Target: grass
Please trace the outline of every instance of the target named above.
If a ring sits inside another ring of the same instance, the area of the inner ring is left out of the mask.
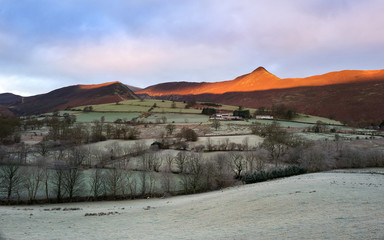
[[[152,112],[179,113],[201,113],[202,109],[191,108],[185,109],[186,103],[182,102],[175,102],[164,100],[148,99],[143,100],[128,100],[117,103],[119,104],[113,103],[94,105],[92,105],[94,111],[113,112],[146,112],[152,107],[156,104],[156,107],[152,108]],[[238,109],[238,106],[223,105],[217,109],[231,111]],[[74,108],[78,110],[82,110],[85,106],[82,106]],[[251,113],[257,109],[250,109]]]
[[[343,125],[341,122],[334,120],[322,117],[317,116],[313,116],[304,114],[299,114],[298,117],[294,118],[294,121],[300,122],[311,123],[315,123],[318,121],[325,122],[323,123],[334,125]]]

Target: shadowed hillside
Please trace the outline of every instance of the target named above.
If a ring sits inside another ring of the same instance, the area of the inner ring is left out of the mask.
[[[8,106],[8,105],[16,103],[20,101],[21,101],[22,96],[21,98],[21,96],[10,93],[4,93],[0,94],[0,105]]]
[[[224,104],[238,105],[255,108],[264,107],[268,108],[277,105],[283,104],[300,112],[308,114],[330,118],[349,123],[364,122],[376,122],[384,119],[384,113],[381,109],[381,103],[384,102],[384,81],[378,81],[374,82],[363,82],[322,86],[302,87],[294,88],[247,92],[230,92],[222,94],[211,94],[191,95],[187,96],[179,95],[163,96],[159,98],[171,100],[195,100],[213,102]]]
[[[132,99],[137,99],[137,96],[125,85],[119,82],[112,82],[108,83],[93,85],[78,85],[61,88],[48,93],[24,98],[17,103],[10,106],[11,110],[19,114],[31,114],[42,113],[57,110],[62,110],[78,106],[97,104],[109,103]]]

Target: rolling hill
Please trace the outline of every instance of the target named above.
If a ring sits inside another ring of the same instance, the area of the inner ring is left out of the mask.
[[[139,91],[136,91],[137,94],[147,94],[151,96],[178,95],[195,95],[207,93],[217,94],[221,94],[229,92],[245,92],[266,90],[275,89],[282,89],[309,86],[320,86],[338,84],[376,81],[380,80],[384,80],[384,70],[371,70],[367,71],[351,70],[347,70],[303,78],[293,78],[281,79],[267,71],[264,67],[259,67],[251,73],[238,77],[234,80],[210,83],[204,82],[197,83],[189,82],[172,82],[159,84],[151,86]]]
[[[142,96],[148,95],[157,98],[172,100],[194,100],[216,102],[216,103],[236,105],[255,108],[264,107],[270,107],[283,104],[300,112],[308,114],[331,118],[348,123],[367,122],[376,122],[384,120],[384,112],[379,110],[379,104],[384,102],[384,70],[373,70],[367,71],[351,70],[347,70],[303,78],[294,78],[280,79],[263,68],[259,67],[254,71],[230,81],[211,83],[192,83],[180,82],[160,84],[148,87],[136,93]]]
[[[372,82],[364,82],[350,83],[320,86],[303,87],[246,92],[230,92],[222,94],[179,95],[160,96],[155,98],[179,101],[184,101],[195,100],[242,106],[254,108],[265,107],[270,108],[275,105],[275,106],[283,104],[290,108],[302,113],[329,118],[355,125],[358,123],[374,123],[381,122],[384,118],[384,112],[380,110],[380,105],[384,100],[384,81],[376,81]]]
[[[18,102],[21,101],[21,96],[10,93],[3,93],[1,94],[0,95],[0,105],[2,105],[7,106]]]
[[[8,105],[9,109],[19,114],[34,114],[66,109],[78,106],[108,103],[132,99],[137,99],[137,96],[125,85],[119,82],[109,82],[109,83],[90,85],[77,85],[61,88],[48,93],[34,96],[21,98],[18,102]]]

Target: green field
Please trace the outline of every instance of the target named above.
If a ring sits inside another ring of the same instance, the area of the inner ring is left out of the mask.
[[[166,119],[166,123],[189,124],[205,124],[209,123],[209,117],[201,114],[202,108],[211,106],[206,106],[196,105],[200,107],[185,108],[188,103],[180,102],[176,102],[164,100],[148,99],[143,100],[128,100],[117,103],[93,105],[93,112],[83,112],[84,106],[74,108],[78,111],[61,111],[62,114],[65,113],[75,114],[78,122],[90,122],[101,119],[104,116],[106,122],[113,122],[118,119],[126,121],[139,117],[140,121],[148,123],[164,123],[164,116]],[[287,127],[304,128],[309,127],[319,121],[332,125],[342,125],[341,122],[326,118],[302,114],[298,114],[292,121],[278,121],[282,127]],[[249,121],[239,121],[234,124],[248,125],[254,122],[258,122],[266,124],[270,124],[273,120],[251,120]],[[229,112],[238,109],[238,106],[222,105],[218,110]],[[257,109],[249,109],[252,115]],[[148,113],[149,115],[143,117],[142,113]],[[227,125],[226,121],[223,125]]]
[[[294,121],[300,122],[311,123],[315,123],[318,121],[325,122],[323,123],[334,125],[345,125],[340,122],[335,120],[334,120],[322,117],[307,115],[303,114],[299,114],[298,116],[294,118]]]
[[[117,103],[119,104],[113,103],[96,105],[92,105],[94,111],[117,112],[147,112],[152,106],[153,108],[150,112],[169,113],[201,113],[202,109],[193,107],[187,109],[185,107],[187,104],[183,102],[175,102],[164,100],[147,99],[143,100],[128,100]],[[222,110],[232,111],[238,109],[238,106],[223,105],[217,109]],[[74,109],[81,110],[86,106],[75,107]],[[250,109],[251,112],[253,112],[257,109]],[[153,106],[156,105],[156,107]]]

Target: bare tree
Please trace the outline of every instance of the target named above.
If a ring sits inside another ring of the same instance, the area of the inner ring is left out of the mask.
[[[203,166],[201,160],[201,154],[193,153],[192,153],[188,155],[188,159],[186,167],[187,169],[187,174],[186,174],[189,178],[189,182],[190,188],[193,193],[196,193],[199,189],[201,187],[202,181],[203,170]]]
[[[129,190],[131,199],[134,199],[137,194],[137,183],[136,178],[132,173],[131,171],[127,172],[127,174],[125,174],[125,181],[127,186]]]
[[[91,193],[94,199],[98,199],[99,196],[103,195],[104,191],[103,193],[104,188],[103,186],[106,179],[102,169],[98,168],[94,169],[93,169],[91,174],[90,176],[90,180],[89,182]]]
[[[230,160],[227,154],[217,154],[213,159],[213,163],[214,161],[216,171],[215,172],[215,179],[217,187],[218,188],[223,188],[232,185],[234,181],[232,172],[233,172]]]
[[[212,122],[211,127],[215,129],[216,131],[221,127],[221,123],[220,120],[214,119]]]
[[[107,171],[106,178],[106,184],[108,192],[108,194],[112,196],[115,199],[121,192],[121,183],[123,180],[124,175],[123,174],[123,170],[115,167]]]
[[[263,136],[264,134],[265,138],[262,144],[262,147],[266,149],[269,153],[271,161],[274,162],[276,167],[277,167],[279,158],[288,150],[288,146],[290,143],[291,137],[289,133],[280,127],[280,126],[277,122],[273,122],[272,124],[266,126],[263,131]]]
[[[178,168],[180,173],[183,173],[185,171],[184,167],[185,169],[185,164],[187,160],[187,156],[186,153],[181,151],[181,152],[178,153],[175,158],[174,161],[176,164]]]
[[[65,195],[64,182],[64,172],[67,168],[68,167],[65,162],[61,161],[57,161],[53,164],[53,168],[49,179],[50,179],[51,184],[53,193],[56,195],[56,201],[60,203]]]
[[[172,155],[173,154],[167,153],[161,156],[163,162],[165,162],[165,167],[164,171],[167,172],[172,172],[172,165],[174,161],[174,156]]]
[[[140,156],[141,162],[141,169],[144,171],[152,171],[157,170],[158,172],[158,169],[161,165],[161,158],[159,158],[155,152],[151,151]]]
[[[140,187],[141,192],[141,196],[145,196],[145,195],[147,192],[147,184],[148,172],[144,171],[140,171],[139,176],[140,181],[141,185],[141,189]]]
[[[213,151],[214,150],[214,146],[212,141],[211,138],[208,137],[206,141],[206,149],[209,151]]]
[[[166,126],[166,130],[168,134],[168,135],[172,135],[176,128],[175,125],[171,124],[169,124]]]
[[[37,149],[39,154],[43,157],[45,157],[49,152],[49,143],[45,141],[42,141],[36,145],[39,147]]]
[[[0,183],[1,189],[5,190],[8,203],[12,198],[15,194],[18,195],[25,181],[25,175],[24,170],[26,169],[22,167],[20,163],[19,159],[15,159],[11,157],[10,157],[1,163],[0,168]]]
[[[107,162],[108,161],[110,156],[109,155],[106,151],[97,147],[90,149],[90,150],[92,157],[93,158],[89,159],[89,165],[91,165],[99,167],[103,167]],[[92,161],[93,160],[95,161]]]
[[[64,188],[68,195],[70,203],[72,201],[74,196],[78,195],[81,191],[82,189],[83,177],[83,173],[79,166],[71,166],[68,168],[63,172]]]
[[[250,138],[246,137],[242,140],[243,150],[248,151],[249,149],[249,139]]]
[[[44,168],[31,166],[26,169],[26,178],[24,184],[25,189],[27,190],[28,196],[29,201],[32,202],[36,199],[36,195],[40,187],[43,182],[44,176]]]
[[[243,154],[242,154],[238,152],[231,152],[229,155],[232,164],[232,168],[235,174],[235,178],[239,180],[246,166],[246,163],[245,163]]]

